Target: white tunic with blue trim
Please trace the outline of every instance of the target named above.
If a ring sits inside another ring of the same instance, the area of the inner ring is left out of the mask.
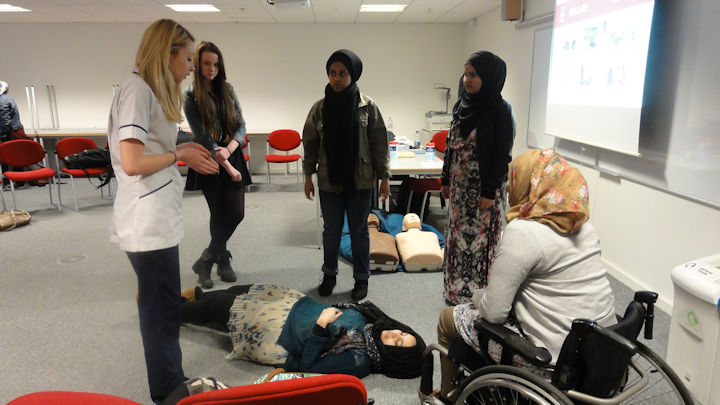
[[[176,165],[171,165],[149,175],[141,175],[129,176],[123,171],[120,160],[120,141],[127,139],[137,139],[144,144],[145,155],[176,152],[177,123],[167,119],[152,90],[144,80],[135,73],[121,84],[112,102],[108,125],[108,143],[110,148],[112,164],[118,184],[117,194],[115,198],[111,229],[111,241],[119,244],[122,250],[133,252],[158,250],[178,245],[183,236],[182,213],[182,197],[184,183]]]

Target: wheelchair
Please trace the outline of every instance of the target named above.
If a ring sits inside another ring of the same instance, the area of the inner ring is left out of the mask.
[[[502,357],[498,365],[487,355],[479,354],[458,338],[448,349],[438,344],[430,344],[424,352],[423,369],[419,394],[422,405],[440,405],[448,403],[432,395],[433,355],[435,351],[448,357],[459,366],[453,381],[454,390],[447,396],[452,404],[551,404],[556,405],[579,404],[694,404],[692,396],[681,380],[663,359],[636,338],[644,327],[644,339],[652,339],[654,305],[658,295],[649,291],[638,291],[617,324],[605,329],[592,320],[578,319],[574,320],[570,331],[563,344],[555,366],[551,365],[551,354],[544,348],[535,346],[526,339],[502,325],[491,324],[482,319],[476,320],[474,325],[480,335],[494,340],[502,345]],[[523,368],[511,365],[516,356],[552,376],[549,381]]]

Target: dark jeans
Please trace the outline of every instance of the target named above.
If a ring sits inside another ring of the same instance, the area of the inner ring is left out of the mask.
[[[213,324],[211,326],[221,330],[227,331],[227,324],[229,320],[229,311],[237,296],[248,292],[252,285],[236,285],[224,290],[208,291],[204,292],[197,286],[195,290],[195,296],[196,300],[191,302],[184,302],[182,306],[182,322],[203,325]]]
[[[328,192],[319,189],[320,202],[324,223],[323,238],[324,262],[322,271],[327,274],[334,275],[338,274],[338,256],[344,221],[344,216],[347,212],[349,232],[350,232],[353,261],[353,275],[356,280],[367,280],[370,274],[369,265],[369,233],[367,223],[367,218],[370,211],[371,189],[361,190],[344,191],[340,193]]]
[[[245,206],[244,197],[244,187],[242,183],[232,182],[224,171],[219,175],[209,175],[203,176],[202,183],[202,190],[210,211],[210,230],[211,240],[207,250],[215,256],[223,253],[227,250],[226,246],[227,242],[243,219]]]
[[[144,252],[126,252],[138,278],[138,309],[151,397],[154,402],[158,402],[165,398],[173,389],[185,380],[182,364],[182,356],[179,341],[179,331],[181,318],[182,304],[180,293],[179,260],[178,245],[170,248]]]

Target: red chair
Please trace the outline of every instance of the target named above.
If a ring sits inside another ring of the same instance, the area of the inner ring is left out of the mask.
[[[444,154],[446,150],[446,142],[449,130],[443,130],[435,133],[432,138],[431,142],[435,143],[435,150]]]
[[[98,149],[97,144],[91,138],[83,137],[72,137],[59,140],[56,144],[56,150],[55,154],[56,166],[60,170],[60,160],[64,162],[64,158],[68,155],[81,152],[88,149]],[[77,193],[74,181],[75,178],[98,178],[102,176],[107,176],[109,172],[109,167],[96,167],[84,169],[71,169],[64,167],[58,174],[58,194],[59,204],[62,204],[60,181],[62,176],[66,176],[70,178],[74,197],[75,211],[78,212]],[[112,198],[112,193],[111,182],[107,182],[109,198]],[[103,187],[100,187],[101,198],[104,198]]]
[[[423,179],[414,179],[410,182],[409,187],[410,192],[409,194],[407,212],[410,212],[413,193],[422,193],[423,195],[421,210],[419,216],[422,221],[426,204],[432,192],[436,192],[439,194],[441,187],[441,180],[438,178],[425,178]],[[447,130],[439,131],[434,134],[431,141],[435,144],[435,150],[444,154],[446,150],[446,141],[448,133],[448,129]]]
[[[321,404],[344,405],[369,405],[375,401],[368,400],[366,390],[361,380],[354,376],[338,374],[325,375],[262,383],[242,386],[192,395],[180,401],[177,405],[233,405],[238,404],[249,405],[253,404],[260,405],[316,405]]]
[[[354,376],[338,374],[324,375],[240,386],[219,390],[196,394],[181,400],[177,405],[227,405],[238,404],[249,405],[253,404],[260,405],[316,405],[321,404],[344,405],[371,405],[375,401],[367,398],[367,392],[361,380]],[[77,392],[48,391],[24,395],[9,402],[9,405],[141,405],[136,402],[111,395]]]
[[[301,144],[301,139],[300,135],[297,131],[289,129],[281,129],[270,132],[266,146],[266,154],[265,158],[266,162],[267,178],[268,183],[270,183],[270,163],[286,163],[286,177],[288,174],[290,162],[296,162],[297,182],[299,185],[300,172],[298,163],[301,158],[301,154],[289,154],[289,151],[298,148]],[[270,154],[270,147],[276,150],[285,152],[285,154]]]
[[[51,391],[27,394],[17,398],[9,402],[7,405],[96,405],[100,404],[107,405],[142,405],[140,403],[112,395],[81,392]]]
[[[28,167],[42,162],[47,154],[40,143],[27,139],[13,140],[4,142],[0,144],[0,162],[11,167]],[[52,197],[52,185],[54,184],[55,170],[44,167],[43,168],[23,171],[15,171],[9,170],[2,173],[4,177],[8,178],[10,181],[13,203],[13,209],[16,209],[15,182],[26,182],[47,179],[49,183],[48,187],[51,205],[55,206]],[[61,205],[57,204],[58,211]]]
[[[247,153],[244,153],[244,158],[245,160],[248,164],[248,170],[251,174],[251,168],[250,164],[251,154],[249,146],[249,140],[247,134],[246,134],[244,138],[245,142],[245,146],[242,146],[243,149],[247,149]]]

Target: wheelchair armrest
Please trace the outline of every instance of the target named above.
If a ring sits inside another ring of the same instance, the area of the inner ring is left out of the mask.
[[[493,339],[502,345],[504,350],[508,348],[532,363],[537,366],[547,366],[553,358],[546,348],[536,346],[529,341],[512,330],[507,328],[501,324],[492,324],[479,317],[474,323],[475,328],[482,334]]]
[[[595,323],[594,322],[593,328],[593,332],[595,333],[604,340],[610,343],[620,350],[626,353],[630,356],[636,355],[637,351],[637,345],[628,339],[617,333],[609,329]]]

